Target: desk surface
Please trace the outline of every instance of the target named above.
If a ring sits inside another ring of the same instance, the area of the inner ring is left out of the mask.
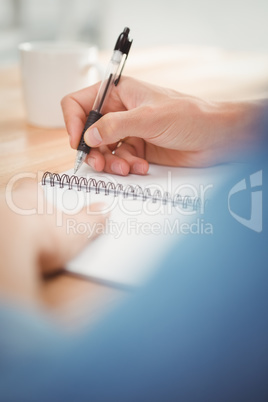
[[[179,91],[216,100],[229,100],[268,97],[268,54],[255,54],[227,52],[216,48],[200,48],[185,46],[152,49],[133,50],[126,66],[125,74],[159,85],[170,87]],[[61,172],[72,167],[75,156],[74,151],[70,149],[65,129],[49,129],[39,128],[28,125],[26,121],[21,90],[19,70],[18,66],[13,66],[0,69],[0,141],[1,147],[0,188],[4,189],[9,180],[15,175],[25,171],[34,173],[48,171]],[[66,274],[61,274],[44,281],[40,296],[45,303],[65,325],[74,328],[86,320],[92,322],[99,317],[101,311],[119,301],[125,292]],[[101,61],[105,65],[110,55],[103,52],[100,57]]]

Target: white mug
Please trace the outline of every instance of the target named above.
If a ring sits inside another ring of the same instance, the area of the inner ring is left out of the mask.
[[[60,42],[27,42],[19,45],[22,83],[23,92],[26,110],[27,120],[30,124],[42,127],[46,127],[55,128],[64,126],[64,122],[60,102],[65,95],[93,84],[97,81],[99,76],[98,53],[97,47],[80,42]]]

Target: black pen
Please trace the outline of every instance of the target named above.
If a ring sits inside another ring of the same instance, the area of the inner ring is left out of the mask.
[[[119,82],[129,51],[132,43],[132,40],[129,39],[129,35],[130,29],[126,27],[122,33],[119,36],[115,45],[112,57],[110,61],[104,78],[101,84],[96,98],[91,111],[90,112],[81,136],[81,140],[77,149],[78,150],[74,168],[74,174],[76,173],[84,161],[90,150],[90,147],[85,143],[84,138],[84,134],[87,129],[98,120],[102,117],[102,111],[105,101],[111,90],[113,85],[117,86]],[[121,69],[119,69],[121,65]]]

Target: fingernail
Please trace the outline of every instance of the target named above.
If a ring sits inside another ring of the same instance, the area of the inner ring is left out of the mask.
[[[85,139],[86,143],[90,146],[97,146],[101,144],[102,140],[102,138],[97,128],[95,127],[88,129],[85,134]]]
[[[113,162],[111,165],[111,170],[116,174],[124,175],[122,174],[124,174],[122,169],[121,164],[120,162]]]
[[[87,159],[87,163],[94,169],[95,169],[95,161],[96,163],[95,158],[89,156]]]
[[[132,168],[134,173],[139,174],[144,174],[145,172],[143,164],[139,163],[134,163],[133,168]]]

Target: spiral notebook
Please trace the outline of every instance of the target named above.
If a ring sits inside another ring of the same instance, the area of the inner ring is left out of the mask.
[[[85,164],[80,170],[79,175],[74,176],[72,171],[68,171],[61,174],[47,172],[43,175],[42,184],[49,202],[56,204],[58,209],[67,211],[73,208],[81,208],[94,202],[104,202],[110,215],[105,229],[99,230],[101,234],[88,245],[83,252],[68,264],[66,268],[69,272],[80,275],[115,286],[132,287],[140,285],[152,274],[171,247],[176,243],[180,247],[180,240],[189,234],[191,230],[191,225],[198,231],[208,230],[204,216],[207,201],[215,192],[230,174],[230,167],[216,167],[205,169],[176,168],[151,165],[148,174],[144,176],[130,175],[124,177],[102,173],[98,174]],[[75,227],[75,222],[71,223],[69,229],[87,233],[90,229],[85,226]]]

